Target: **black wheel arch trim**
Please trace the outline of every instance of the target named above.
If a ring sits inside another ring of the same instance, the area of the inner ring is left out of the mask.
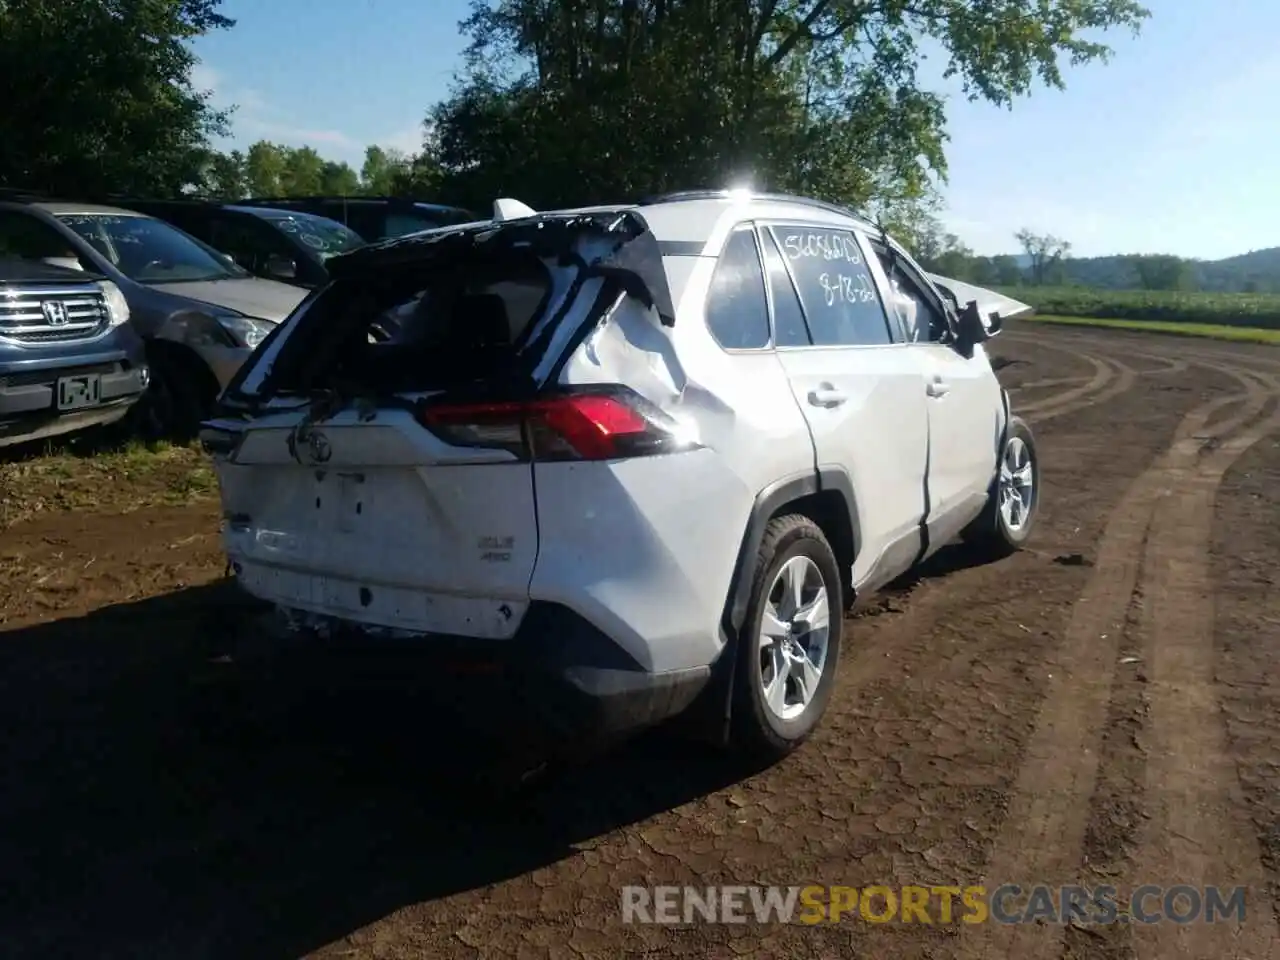
[[[722,629],[729,638],[735,637],[741,627],[749,604],[752,579],[750,572],[770,519],[786,504],[820,492],[835,491],[843,498],[853,536],[853,550],[855,557],[861,544],[860,528],[853,484],[848,472],[838,467],[821,467],[772,482],[758,493],[752,506],[740,546],[722,617]]]
[[[738,641],[749,601],[754,574],[753,566],[770,519],[784,506],[801,498],[830,490],[838,492],[844,500],[853,540],[853,552],[855,556],[861,545],[860,527],[853,484],[846,470],[838,467],[820,467],[789,476],[769,484],[755,497],[743,534],[732,578],[728,587],[719,630],[722,641],[721,653],[712,668],[712,679],[691,711],[692,725],[709,733],[716,744],[726,745],[730,736]]]

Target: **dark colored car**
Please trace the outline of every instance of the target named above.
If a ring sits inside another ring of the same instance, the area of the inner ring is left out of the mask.
[[[0,446],[46,438],[123,419],[144,392],[150,379],[143,342],[129,323],[129,307],[119,288],[104,276],[14,255],[0,242]]]
[[[6,198],[0,193],[0,248],[24,259],[60,265],[110,280],[127,301],[130,324],[143,339],[151,375],[146,422],[158,435],[193,436],[221,390],[252,351],[308,294],[298,287],[253,276],[227,256],[166,221],[120,207],[37,198]]]
[[[295,210],[196,201],[132,200],[120,199],[118,205],[165,220],[233,258],[238,265],[258,276],[313,289],[328,281],[325,263],[329,257],[354,249],[365,242],[359,234],[338,222],[323,216]]]
[[[466,209],[393,197],[316,197],[254,198],[238,202],[241,207],[264,207],[305,212],[327,217],[349,227],[369,242],[400,236],[411,233],[485,219]]]

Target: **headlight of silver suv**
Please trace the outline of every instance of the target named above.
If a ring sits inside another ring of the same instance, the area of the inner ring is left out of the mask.
[[[98,284],[103,294],[108,314],[110,326],[115,327],[126,323],[130,318],[130,308],[124,295],[117,285],[109,280],[102,280]]]
[[[238,345],[253,349],[274,329],[275,324],[267,320],[245,316],[233,315],[218,315],[216,319],[222,327],[233,339]]]

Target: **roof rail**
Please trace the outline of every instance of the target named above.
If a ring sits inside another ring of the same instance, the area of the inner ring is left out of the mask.
[[[744,193],[752,199],[761,201],[790,203],[807,206],[838,215],[852,218],[874,227],[876,222],[866,214],[852,208],[808,197],[790,194],[722,189],[699,189],[673,192],[644,198],[639,201],[639,206],[702,200],[729,199]]]

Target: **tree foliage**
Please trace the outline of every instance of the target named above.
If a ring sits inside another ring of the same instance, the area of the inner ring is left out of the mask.
[[[208,165],[207,140],[226,130],[227,114],[211,107],[205,94],[191,87],[191,70],[196,61],[187,42],[206,33],[234,25],[217,11],[221,0],[5,0],[0,3],[0,85],[7,97],[0,115],[0,184],[55,191],[91,193],[176,191],[197,179]]]
[[[1130,266],[1136,276],[1139,288],[1149,290],[1172,291],[1188,289],[1192,283],[1191,265],[1187,260],[1173,255],[1161,254],[1146,254],[1127,257]]]
[[[1007,105],[1038,83],[1062,86],[1061,64],[1105,59],[1110,49],[1091,37],[1111,27],[1137,28],[1148,13],[1133,0],[538,0],[476,0],[462,28],[470,39],[467,65],[452,96],[430,113],[428,147],[454,200],[479,206],[500,195],[516,195],[536,205],[615,199],[671,189],[749,182],[755,186],[862,205],[875,200],[893,208],[928,196],[936,178],[945,175],[944,101],[921,79],[918,69],[925,45],[937,45],[968,96]]]
[[[365,160],[359,173],[349,163],[327,159],[311,146],[295,147],[263,140],[254,143],[245,151],[233,150],[226,153],[206,151],[193,193],[206,199],[232,201],[252,196],[292,196],[325,195],[343,196],[400,194],[406,192],[414,166],[412,161],[397,151],[373,145],[366,148]]]
[[[1025,228],[1016,233],[1015,237],[1022,246],[1028,261],[1027,273],[1029,281],[1034,285],[1042,285],[1061,282],[1063,277],[1062,262],[1070,253],[1071,244],[1051,234],[1037,234]]]

